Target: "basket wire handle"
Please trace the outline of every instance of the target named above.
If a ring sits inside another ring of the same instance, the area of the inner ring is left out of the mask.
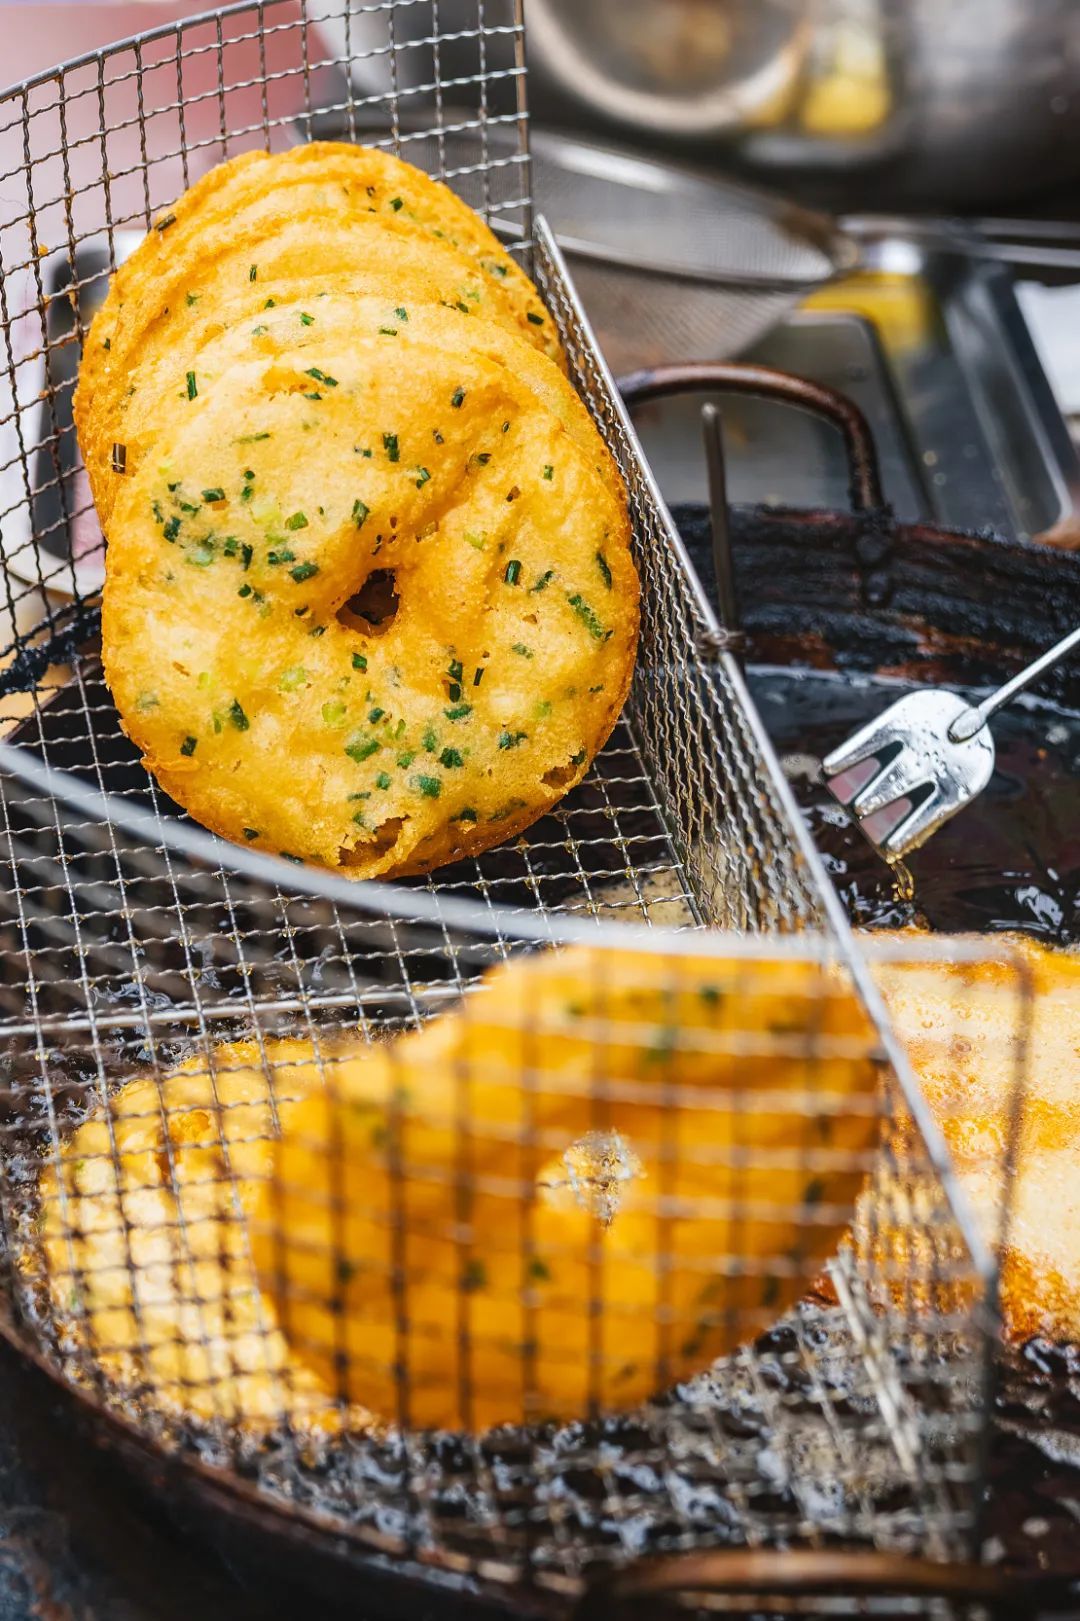
[[[848,460],[852,509],[857,514],[874,514],[886,512],[878,459],[872,433],[864,414],[853,401],[827,386],[772,368],[748,364],[704,361],[658,366],[629,373],[618,380],[618,387],[628,408],[633,409],[648,402],[692,390],[713,389],[751,395],[802,408],[831,422],[843,436]]]

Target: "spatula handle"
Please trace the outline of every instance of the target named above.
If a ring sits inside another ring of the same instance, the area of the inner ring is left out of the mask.
[[[1077,627],[1020,672],[979,705],[973,706],[961,714],[949,729],[949,737],[956,742],[962,742],[974,736],[989,719],[1015,696],[1080,645],[1080,627]]]

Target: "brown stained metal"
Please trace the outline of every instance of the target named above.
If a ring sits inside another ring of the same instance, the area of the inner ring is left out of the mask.
[[[832,423],[843,436],[849,466],[852,507],[856,513],[877,513],[886,508],[877,455],[870,426],[860,409],[847,397],[823,385],[773,368],[739,363],[704,361],[659,366],[629,373],[618,380],[618,387],[628,407],[632,409],[651,401],[695,390],[718,390],[754,396],[801,408]]]
[[[1037,1603],[1036,1586],[1012,1584],[996,1568],[971,1564],[949,1564],[887,1553],[826,1550],[721,1549],[683,1553],[638,1563],[594,1585],[574,1612],[574,1621],[606,1621],[640,1612],[655,1621],[666,1598],[674,1601],[699,1596],[759,1598],[766,1603],[795,1599],[850,1597],[879,1599],[944,1598],[962,1602],[979,1602],[993,1618],[1030,1618]]]

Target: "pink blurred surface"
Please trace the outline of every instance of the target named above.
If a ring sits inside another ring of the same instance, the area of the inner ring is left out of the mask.
[[[286,147],[299,137],[293,120],[322,91],[322,74],[304,54],[300,27],[301,0],[267,0],[222,20],[184,28],[178,50],[176,35],[108,56],[100,72],[94,62],[53,74],[53,69],[106,45],[204,13],[207,6],[170,0],[135,4],[13,4],[0,0],[0,81],[7,86],[42,73],[47,79],[24,94],[0,96],[0,468],[0,562],[26,579],[25,564],[33,558],[30,536],[30,485],[49,472],[34,449],[56,433],[44,390],[43,349],[49,342],[44,291],[58,260],[69,262],[78,245],[114,229],[140,236],[187,185],[222,159],[253,147]],[[80,468],[68,487],[72,553],[80,558],[100,548],[100,534]],[[256,35],[261,12],[266,28],[262,42]]]

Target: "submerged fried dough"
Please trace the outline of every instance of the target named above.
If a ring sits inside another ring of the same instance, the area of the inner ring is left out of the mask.
[[[341,278],[342,283],[386,298],[391,308],[403,298],[438,300],[478,312],[509,327],[562,364],[562,351],[555,328],[531,283],[482,221],[449,190],[410,165],[377,150],[340,143],[315,143],[280,154],[248,153],[215,167],[172,206],[126,263],[118,268],[87,340],[74,403],[80,445],[94,445],[92,479],[119,433],[121,405],[131,399],[129,369],[137,362],[188,348],[212,331],[234,300],[250,313],[300,278]]]
[[[875,974],[928,1102],[943,1132],[961,1182],[988,1243],[996,1243],[1021,1041],[1027,1036],[1028,1056],[1009,1229],[1002,1257],[1001,1302],[1007,1332],[1017,1340],[1034,1335],[1080,1343],[1080,954],[1052,950],[1019,938],[1009,942],[1029,977],[1031,1002],[1024,1001],[1014,966],[1007,962],[899,962],[875,964]],[[855,1236],[863,1250],[888,1263],[892,1276],[911,1280],[925,1306],[930,1264],[926,1220],[941,1198],[937,1187],[914,1181],[889,1185],[889,1209],[884,1213],[864,1197]]]
[[[192,1059],[159,1082],[149,1077],[128,1083],[62,1144],[58,1164],[45,1167],[40,1180],[41,1242],[54,1308],[80,1351],[122,1391],[149,1393],[156,1407],[243,1424],[263,1424],[286,1416],[295,1424],[324,1428],[340,1419],[320,1381],[292,1357],[254,1275],[245,1218],[270,1164],[272,1136],[321,1079],[310,1041],[246,1041],[217,1048],[212,1078],[205,1059]]]
[[[502,1423],[632,1407],[752,1336],[797,1298],[844,1231],[876,1136],[875,1070],[869,1024],[849,988],[808,962],[581,949],[529,957],[497,970],[459,1010],[383,1047],[290,1117],[252,1225],[257,1266],[295,1353],[378,1415],[418,1426],[485,1428]]]
[[[617,498],[623,500],[622,482],[612,458],[575,390],[551,360],[502,326],[435,302],[405,302],[399,290],[379,298],[349,289],[328,290],[318,278],[305,284],[284,283],[271,309],[243,297],[214,301],[190,345],[180,349],[151,347],[130,370],[130,390],[122,397],[108,433],[89,430],[82,445],[102,524],[108,525],[115,500],[124,485],[112,466],[113,434],[125,446],[125,475],[136,473],[146,452],[175,429],[178,405],[187,405],[188,373],[194,371],[201,397],[228,383],[229,370],[238,363],[287,351],[321,350],[328,344],[349,346],[357,337],[405,338],[405,345],[382,345],[383,363],[391,366],[404,355],[406,365],[417,343],[466,358],[473,351],[511,371],[560,422]],[[401,287],[388,267],[388,287]]]
[[[436,348],[410,336],[411,321],[390,334],[341,336],[298,349],[271,338],[270,352],[234,365],[204,394],[197,373],[135,477],[124,479],[111,526],[103,615],[104,670],[124,725],[163,786],[196,818],[223,835],[362,876],[421,870],[486,848],[532,822],[584,773],[618,716],[631,677],[637,629],[637,590],[625,507],[563,424],[510,369],[478,353]]]

